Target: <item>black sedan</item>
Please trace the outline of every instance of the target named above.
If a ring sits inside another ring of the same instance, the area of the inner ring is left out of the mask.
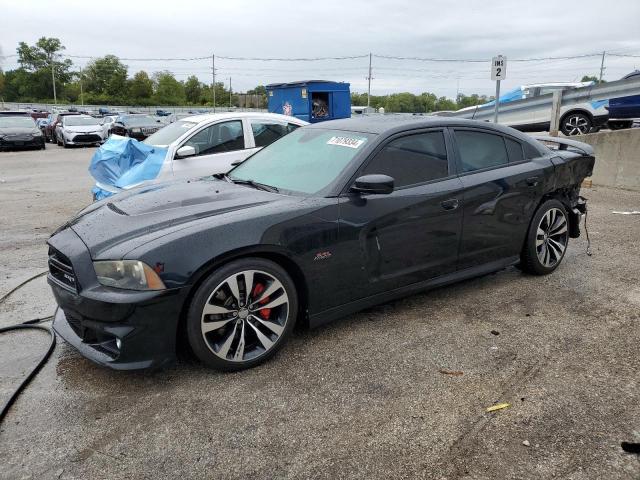
[[[127,137],[131,137],[139,140],[143,140],[164,126],[160,119],[154,117],[149,115],[139,114],[119,115],[114,123],[113,121],[108,134],[115,134]]]
[[[271,357],[288,337],[297,320],[313,327],[364,308],[423,290],[488,273],[519,263],[525,272],[541,275],[553,272],[563,259],[570,237],[578,237],[580,217],[587,207],[579,195],[581,181],[592,172],[594,157],[590,146],[569,140],[556,140],[563,148],[554,150],[513,129],[471,121],[442,118],[413,120],[362,118],[321,123],[301,128],[253,155],[226,175],[144,186],[91,205],[49,238],[49,281],[58,304],[53,327],[59,334],[93,361],[119,370],[161,366],[175,359],[176,341],[182,334],[203,363],[223,371],[252,367]]]
[[[30,115],[0,115],[0,150],[18,148],[32,148],[45,149],[45,141],[42,132]]]

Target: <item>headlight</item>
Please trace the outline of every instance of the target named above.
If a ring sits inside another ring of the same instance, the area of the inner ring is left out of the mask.
[[[33,132],[32,135],[33,137],[37,137],[42,136],[42,132],[38,130],[38,131]]]
[[[131,132],[134,133],[141,133],[141,128],[131,128]]]
[[[123,260],[121,261],[97,261],[93,263],[97,278],[100,284],[110,287],[133,290],[161,290],[166,288],[164,284],[156,272],[143,262],[134,260]]]

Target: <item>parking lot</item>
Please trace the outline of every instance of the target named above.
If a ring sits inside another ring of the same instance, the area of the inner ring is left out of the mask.
[[[114,372],[94,365],[61,341],[46,366],[14,405],[0,431],[1,478],[8,478],[383,478],[498,478],[639,479],[640,460],[620,449],[620,442],[640,440],[640,360],[638,356],[640,308],[640,216],[611,214],[640,208],[640,192],[596,187],[583,190],[590,203],[588,222],[593,256],[586,255],[586,236],[572,241],[564,261],[555,273],[546,277],[525,276],[515,268],[370,309],[312,331],[297,331],[290,342],[273,360],[255,369],[223,375],[187,359],[168,369],[149,373]],[[92,180],[86,169],[94,148],[65,149],[48,144],[46,150],[0,153],[0,297],[22,281],[46,269],[46,239],[52,231],[90,201]],[[49,339],[42,333],[7,333],[0,338],[0,394],[3,402],[43,352]],[[53,314],[55,303],[43,276],[0,303],[0,326]],[[511,407],[488,414],[485,408],[506,401]]]

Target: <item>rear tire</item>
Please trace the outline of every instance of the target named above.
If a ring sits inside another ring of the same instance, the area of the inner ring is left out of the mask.
[[[564,257],[569,242],[568,227],[569,218],[565,206],[558,200],[552,199],[543,203],[533,216],[521,254],[521,259],[520,263],[522,270],[528,273],[538,275],[545,275],[554,271],[559,265]]]
[[[294,326],[298,312],[297,293],[293,281],[284,269],[274,262],[259,258],[243,258],[229,263],[214,271],[197,290],[189,308],[186,325],[188,341],[195,355],[207,366],[222,371],[236,371],[257,366],[272,357],[284,344]]]

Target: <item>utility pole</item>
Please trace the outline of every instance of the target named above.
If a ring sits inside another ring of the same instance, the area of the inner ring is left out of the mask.
[[[80,67],[80,93],[81,105],[84,106],[83,93],[83,74],[82,67]]]
[[[606,52],[604,50],[602,53],[601,65],[600,69],[599,82],[597,83],[601,84],[602,82],[603,73],[604,69],[604,64]]]
[[[55,105],[57,105],[56,87],[55,84],[55,63],[53,62],[53,58],[51,57],[50,59],[52,75],[53,92]]]
[[[216,55],[212,54],[212,80],[213,106],[213,111],[215,114],[216,102],[216,94],[215,89],[216,91],[215,78],[215,56]]]
[[[230,109],[232,105],[232,80],[230,76],[229,78],[229,105]]]
[[[369,56],[369,60],[368,75],[367,80],[368,78],[368,86],[367,105],[367,111],[370,107],[371,86],[372,72],[372,55],[370,52]]]

